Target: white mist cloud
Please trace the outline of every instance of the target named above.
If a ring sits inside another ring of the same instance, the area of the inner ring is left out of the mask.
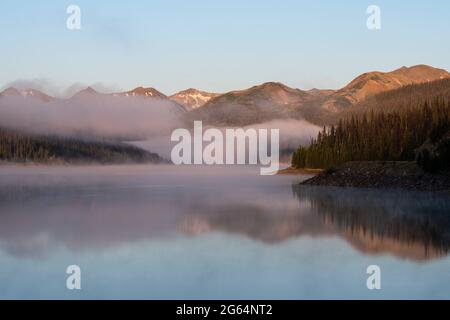
[[[40,134],[74,135],[110,137],[120,137],[134,139],[141,139],[163,134],[180,125],[180,113],[172,102],[164,100],[135,97],[118,97],[107,95],[94,94],[78,96],[68,100],[57,100],[46,103],[37,99],[20,97],[1,97],[0,102],[0,126]]]
[[[318,133],[321,131],[321,128],[305,120],[285,119],[280,119],[267,122],[246,127],[246,128],[263,129],[280,129],[280,149],[295,149],[302,145],[310,144],[311,138],[316,138]]]
[[[316,138],[318,133],[322,128],[303,120],[287,119],[280,119],[259,124],[251,125],[244,127],[243,130],[252,129],[260,130],[259,129],[280,129],[280,151],[287,150],[293,150],[297,148],[301,145],[305,145],[309,144],[312,138]],[[170,135],[160,136],[150,138],[144,141],[134,142],[133,144],[146,150],[156,152],[161,156],[167,159],[170,159],[171,151],[176,142],[170,142]],[[225,136],[226,127],[219,127],[223,134]],[[204,125],[203,132],[212,127]],[[204,147],[209,143],[204,143]]]
[[[103,94],[91,94],[85,93],[66,100],[60,99],[46,102],[30,97],[13,96],[0,98],[0,127],[14,129],[35,134],[49,134],[90,138],[117,138],[129,141],[140,141],[134,144],[144,149],[157,153],[169,160],[171,151],[175,144],[170,138],[172,131],[178,128],[189,127],[193,124],[187,123],[184,115],[173,102],[168,100],[148,99],[141,97],[126,97]],[[284,151],[296,149],[300,145],[305,145],[309,143],[312,137],[316,137],[321,128],[304,120],[285,119],[247,126],[242,129],[280,129],[280,146],[281,156],[285,162],[290,153]],[[226,127],[219,127],[220,131],[225,132]],[[204,130],[210,128],[205,122]]]

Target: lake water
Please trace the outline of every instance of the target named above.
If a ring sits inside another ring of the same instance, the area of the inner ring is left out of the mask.
[[[1,166],[0,171],[0,298],[39,299],[47,298],[66,299],[326,299],[333,298],[382,299],[450,298],[450,196],[424,193],[315,187],[301,187],[297,184],[307,176],[259,176],[259,167],[106,166],[102,167],[27,167]],[[77,264],[81,269],[81,290],[70,291],[66,287],[66,267]],[[381,267],[381,290],[368,290],[366,269],[370,264]]]

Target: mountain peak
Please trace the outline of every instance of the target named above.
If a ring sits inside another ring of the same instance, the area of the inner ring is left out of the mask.
[[[262,84],[253,87],[250,89],[263,90],[282,90],[286,91],[295,90],[279,82],[266,82]]]
[[[170,96],[170,99],[185,107],[188,111],[189,110],[197,109],[204,106],[208,102],[212,99],[220,95],[221,94],[207,92],[203,91],[193,88],[188,89],[184,90],[174,94],[174,95]]]
[[[0,96],[6,97],[7,96],[11,97],[11,96],[28,98],[29,97],[36,98],[43,101],[47,102],[53,100],[54,98],[38,90],[34,89],[30,89],[20,90],[20,92],[17,88],[11,87],[9,87],[2,92],[1,91]]]
[[[243,126],[254,123],[261,123],[275,119],[281,119],[288,118],[310,98],[309,94],[301,90],[291,88],[279,82],[267,82],[247,89],[236,91],[232,91],[218,96],[206,103],[203,107],[198,110],[194,110],[190,115],[190,119],[204,119],[208,124],[222,125]]]
[[[344,107],[364,100],[367,96],[376,94],[385,91],[397,89],[403,86],[414,84],[418,84],[446,78],[450,78],[450,74],[445,70],[435,68],[424,64],[408,67],[404,66],[393,71],[385,72],[376,71],[364,73],[353,80],[345,87],[337,91],[333,99],[325,104],[328,109],[334,109],[340,104]]]
[[[426,82],[450,77],[450,73],[445,70],[436,68],[423,64],[413,66],[409,67],[404,66],[389,73],[392,75],[406,77],[415,82]]]
[[[292,102],[292,100],[298,100],[300,96],[305,97],[307,93],[301,90],[292,88],[287,86],[282,83],[278,82],[267,82],[260,85],[257,85],[245,90],[230,92],[235,96],[258,96],[265,99],[272,100],[277,100],[282,101],[283,104],[287,104]]]
[[[0,92],[0,96],[21,96],[21,94],[18,89],[17,89],[13,87],[9,87],[4,90],[5,91]]]
[[[261,87],[274,87],[287,88],[287,86],[282,83],[278,82],[266,82],[262,84]]]
[[[72,96],[72,98],[83,97],[90,96],[99,95],[100,93],[91,87],[89,85],[88,87],[76,93]]]
[[[88,87],[80,91],[79,93],[88,94],[97,94],[98,92],[94,89],[92,87],[88,86]]]
[[[194,88],[190,88],[183,90],[175,94],[190,94],[194,93],[203,92],[199,90]]]
[[[145,87],[139,86],[130,91],[119,93],[113,94],[116,96],[134,97],[138,96],[142,97],[155,98],[163,99],[168,98],[164,94],[157,90],[151,87]]]

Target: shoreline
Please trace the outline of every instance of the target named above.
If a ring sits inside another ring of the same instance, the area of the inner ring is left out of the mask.
[[[321,173],[325,170],[321,169],[314,169],[306,168],[298,169],[291,167],[287,167],[289,168],[281,169],[279,170],[277,174],[280,175],[306,175],[304,174],[312,175],[316,175]]]
[[[138,162],[130,160],[120,161],[106,161],[108,162],[93,160],[88,160],[74,161],[59,159],[51,159],[53,160],[38,162],[40,161],[14,161],[0,160],[0,166],[34,167],[57,167],[72,166],[76,167],[93,166],[100,166],[123,165],[146,165],[150,164],[154,165],[165,164],[172,164],[163,158],[159,158],[162,160],[153,161],[151,160]]]
[[[367,161],[365,162],[349,162],[335,168],[324,171],[300,183],[302,185],[343,187],[362,188],[404,189],[405,190],[425,191],[438,192],[450,192],[450,173],[429,173],[425,172],[414,162],[395,162]]]

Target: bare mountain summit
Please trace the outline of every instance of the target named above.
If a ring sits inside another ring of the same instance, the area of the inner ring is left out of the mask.
[[[44,102],[49,102],[53,100],[55,100],[56,99],[38,90],[33,89],[19,90],[13,87],[9,87],[0,93],[0,97],[17,97],[30,98],[34,98]]]
[[[365,99],[366,97],[386,91],[397,89],[407,85],[424,83],[446,78],[450,78],[450,74],[445,70],[439,69],[424,65],[418,65],[411,67],[405,67],[389,72],[380,72],[376,71],[362,74],[356,78],[343,88],[339,90],[325,102],[324,107],[332,111],[337,111],[342,108],[348,107]]]
[[[167,99],[168,97],[159,91],[153,88],[150,88],[138,87],[134,89],[126,92],[116,93],[112,94],[115,96],[136,97],[156,98],[163,99]]]
[[[197,109],[202,107],[213,98],[221,95],[217,93],[211,93],[191,88],[186,90],[182,91],[170,96],[170,99],[184,106],[188,110],[192,110]]]
[[[201,119],[211,124],[224,125],[245,125],[253,123],[258,123],[279,118],[288,118],[294,115],[295,111],[301,106],[309,100],[313,98],[313,96],[302,90],[290,88],[280,83],[269,82],[243,90],[230,92],[216,97],[212,99],[201,108],[191,111],[188,115],[188,119],[192,120]]]

